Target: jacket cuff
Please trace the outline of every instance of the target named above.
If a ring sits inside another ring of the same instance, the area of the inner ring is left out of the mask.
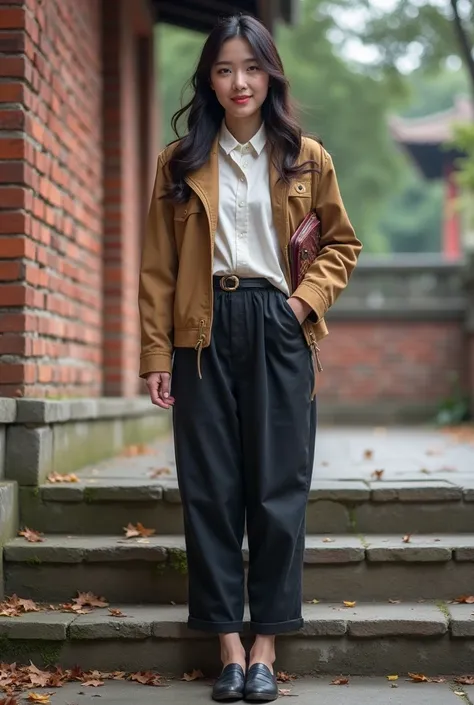
[[[172,366],[171,356],[169,353],[161,352],[147,354],[140,358],[139,376],[143,377],[152,372],[166,372],[171,374]]]
[[[324,317],[325,314],[328,309],[327,303],[321,294],[315,289],[303,281],[292,294],[292,296],[299,298],[308,304],[316,315],[318,320]],[[310,321],[313,320],[314,316],[310,313],[308,317]]]

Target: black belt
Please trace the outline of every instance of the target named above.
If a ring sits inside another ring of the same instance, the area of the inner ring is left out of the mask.
[[[268,289],[275,288],[273,284],[268,280],[264,278],[241,278],[235,275],[228,275],[224,276],[214,276],[213,279],[214,288],[223,290],[229,292],[235,291],[242,288],[249,289],[253,288],[262,289]]]

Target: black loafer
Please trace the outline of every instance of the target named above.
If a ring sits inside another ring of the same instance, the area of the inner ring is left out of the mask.
[[[244,694],[246,700],[258,702],[269,702],[278,699],[278,687],[276,677],[265,664],[257,663],[248,668]]]
[[[244,694],[245,680],[245,675],[242,668],[239,664],[233,663],[228,665],[223,669],[221,674],[213,686],[212,696],[213,700],[220,701],[232,701],[241,700]]]

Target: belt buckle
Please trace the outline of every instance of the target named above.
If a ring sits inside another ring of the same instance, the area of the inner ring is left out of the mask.
[[[238,276],[234,275],[222,276],[220,280],[220,285],[221,289],[227,292],[231,292],[235,291],[239,288],[240,282]],[[229,285],[227,282],[231,279],[233,281],[233,285]]]

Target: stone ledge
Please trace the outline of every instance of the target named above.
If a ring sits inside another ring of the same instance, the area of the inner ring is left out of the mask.
[[[17,410],[17,401],[14,399],[4,397],[0,397],[0,425],[3,424],[12,423],[15,421]]]
[[[55,401],[51,400],[21,399],[16,401],[16,423],[22,423],[47,424],[52,423],[63,423],[69,421],[95,419],[128,418],[127,417],[162,414],[162,412],[151,404],[148,398],[144,396],[142,397],[122,398],[122,397],[91,399],[76,399]]]
[[[474,638],[474,614],[473,610],[474,606],[470,604],[449,604],[448,609],[451,617],[450,622],[450,630],[453,637],[468,638]]]
[[[365,482],[358,480],[314,480],[311,485],[309,495],[309,500],[312,501],[328,500],[338,502],[362,502],[370,499],[370,490],[368,486]]]
[[[371,498],[374,502],[391,502],[395,501],[404,502],[446,502],[461,501],[463,497],[463,488],[445,480],[431,481],[426,481],[374,481],[370,482]]]
[[[31,612],[17,617],[0,617],[0,637],[6,637],[10,639],[26,639],[31,640],[60,641],[67,639],[67,631],[70,624],[76,619],[76,615],[72,614],[55,612]]]

